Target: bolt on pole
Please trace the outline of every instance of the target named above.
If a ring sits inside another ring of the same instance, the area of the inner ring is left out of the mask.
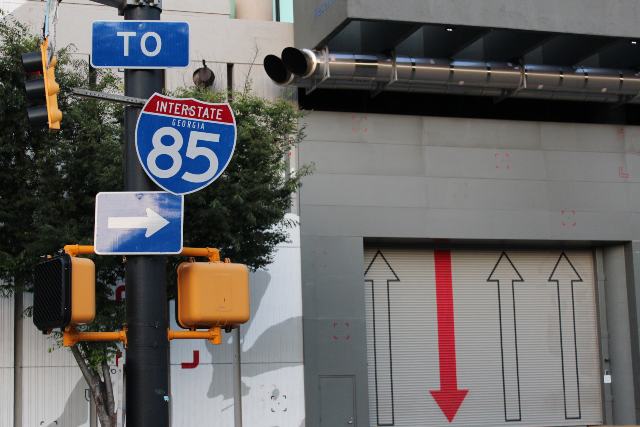
[[[169,426],[169,407],[170,403],[169,374],[168,308],[166,293],[166,256],[127,256],[125,279],[126,285],[126,315],[128,331],[128,344],[126,358],[126,411],[127,425],[139,427],[162,427]],[[125,136],[124,171],[124,191],[153,191],[159,189],[147,176],[138,161],[135,145],[135,132],[137,120],[141,110],[139,106],[127,106],[125,112],[124,130]],[[146,99],[156,92],[162,92],[164,85],[164,70],[148,70],[126,69],[125,74],[125,96]],[[162,13],[158,3],[150,6],[143,2],[128,4],[124,10],[125,20],[159,20]]]

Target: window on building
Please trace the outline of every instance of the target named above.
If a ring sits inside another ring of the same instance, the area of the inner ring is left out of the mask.
[[[293,0],[274,0],[274,20],[282,22],[294,22],[293,5]]]
[[[273,0],[273,20],[281,22],[288,22],[293,23],[294,19],[293,8],[293,0]],[[236,0],[229,0],[230,6],[230,18],[234,19],[238,17],[236,14]]]

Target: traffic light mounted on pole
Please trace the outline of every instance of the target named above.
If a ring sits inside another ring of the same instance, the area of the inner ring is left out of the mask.
[[[221,262],[219,250],[214,248],[184,248],[179,254],[190,258],[189,262],[182,263],[178,269],[178,300],[176,306],[176,320],[186,331],[167,329],[167,339],[205,339],[217,345],[222,343],[222,327],[228,331],[250,319],[249,288],[249,274],[246,265],[231,263],[228,258]],[[91,323],[95,317],[95,266],[92,260],[77,256],[95,254],[94,245],[64,245],[64,254],[57,257],[50,257],[36,266],[34,272],[34,296],[33,321],[37,328],[45,333],[50,333],[54,328],[63,331],[63,346],[68,347],[84,341],[120,341],[127,347],[127,326],[118,331],[77,331],[76,326]],[[194,257],[205,257],[209,262],[195,262]],[[197,328],[208,328],[208,330],[197,330]]]
[[[246,265],[224,262],[184,262],[179,265],[177,273],[178,279],[177,287],[178,291],[176,320],[179,326],[185,329],[189,329],[221,327],[228,330],[249,320],[250,315],[249,294],[249,274]]]
[[[30,105],[27,109],[28,118],[32,127],[43,127],[48,124],[49,129],[55,130],[59,130],[63,114],[58,107],[58,101],[57,97],[60,89],[55,77],[55,68],[57,64],[57,59],[54,55],[48,62],[48,37],[41,43],[39,51],[30,52],[22,55],[22,61],[25,73],[25,88],[28,100]]]
[[[91,323],[95,317],[95,265],[90,259],[73,257],[66,253],[57,257],[48,259],[36,266],[34,273],[34,296],[33,321],[37,328],[45,333],[58,328],[62,330],[78,325]]]

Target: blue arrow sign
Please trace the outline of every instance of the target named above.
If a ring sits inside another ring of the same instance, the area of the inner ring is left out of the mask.
[[[189,24],[185,22],[147,21],[94,21],[92,32],[92,50],[91,61],[93,66],[97,68],[113,67],[142,69],[147,68],[187,67],[189,63]]]
[[[94,240],[95,252],[100,255],[127,254],[176,254],[182,252],[183,236],[183,214],[184,206],[183,197],[165,192],[100,192],[96,197],[95,226]]]

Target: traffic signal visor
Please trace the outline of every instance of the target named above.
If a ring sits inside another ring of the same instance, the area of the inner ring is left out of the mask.
[[[249,275],[247,267],[241,264],[225,263],[191,262],[183,262],[178,268],[178,287],[177,322],[182,328],[189,329],[235,326],[247,322],[250,317],[249,288]]]
[[[68,326],[73,326],[90,323],[95,319],[95,265],[90,259],[74,257],[65,254],[59,257],[49,259],[37,265],[34,272],[34,295],[33,318],[34,323],[39,330],[46,332],[56,328],[64,329]]]

